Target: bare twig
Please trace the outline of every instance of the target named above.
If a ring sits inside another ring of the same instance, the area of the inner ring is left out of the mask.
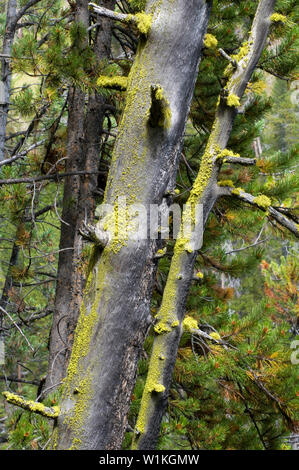
[[[255,242],[253,244],[242,247],[238,249],[235,249],[225,253],[225,255],[227,255],[238,252],[243,251],[250,248],[254,247],[269,240],[269,236],[268,238]]]
[[[35,321],[43,318],[53,313],[53,310],[50,309],[43,312],[37,313],[34,315],[33,315],[27,319],[22,319],[22,321],[18,322],[16,322],[12,325],[4,328],[4,330],[9,330],[13,328],[22,325],[26,325],[27,327],[29,323],[30,324]]]
[[[224,159],[225,160],[224,163],[241,164],[239,165],[250,166],[256,165],[256,159],[252,158],[237,157],[233,157],[225,156]]]
[[[218,50],[221,55],[227,60],[236,68],[237,66],[238,65],[236,60],[234,59],[221,48],[218,49]]]

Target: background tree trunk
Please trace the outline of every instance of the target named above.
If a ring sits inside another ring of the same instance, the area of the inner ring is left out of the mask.
[[[83,242],[78,230],[84,222],[88,223],[93,220],[95,205],[95,191],[97,187],[97,174],[83,177],[77,176],[70,176],[65,179],[60,244],[60,249],[58,265],[58,276],[55,299],[55,307],[52,326],[50,335],[48,372],[43,389],[45,393],[52,391],[55,386],[59,385],[65,376],[73,340],[74,331],[77,323],[86,277],[86,273],[82,261],[82,254]],[[85,104],[86,96],[83,90],[76,87],[70,87],[68,103],[68,134],[66,172],[79,171],[97,172],[99,167],[102,127],[105,114],[106,99],[98,92],[90,93],[86,107]],[[98,61],[110,57],[111,37],[111,20],[101,19],[94,46],[94,51]],[[88,1],[77,1],[77,8],[75,21],[83,23],[87,29],[89,22]],[[105,7],[113,9],[115,5],[115,0],[97,2],[101,4],[105,3]]]
[[[197,255],[197,250],[190,252],[187,248],[188,241],[177,239],[160,309],[157,318],[158,322],[155,327],[156,335],[153,346],[149,369],[136,426],[133,449],[155,449],[159,435],[161,422],[166,407],[181,335],[187,295],[193,277],[194,265]],[[198,175],[191,191],[189,199],[190,204],[202,204],[204,226],[214,205],[221,192],[217,184],[217,179],[221,166],[222,159],[217,158],[228,142],[234,119],[237,113],[237,106],[230,106],[227,101],[228,95],[234,95],[240,99],[243,95],[251,76],[254,71],[263,50],[269,29],[270,23],[270,17],[273,12],[276,0],[261,0],[258,6],[248,42],[248,50],[244,57],[240,59],[237,67],[231,74],[225,87],[226,91],[220,99],[213,127],[201,164]],[[154,386],[159,384],[161,392],[157,393]]]
[[[150,239],[135,241],[126,238],[111,241],[102,253],[95,247],[85,294],[78,323],[61,406],[61,414],[58,420],[58,434],[53,443],[54,449],[120,449],[127,423],[126,418],[135,381],[137,362],[147,329],[151,323],[150,302],[156,265],[154,258],[156,243]],[[137,203],[147,206],[151,204],[166,204],[168,191],[173,189],[184,130],[196,79],[202,44],[208,21],[210,5],[202,0],[168,0],[156,1],[152,0],[147,3],[146,13],[152,15],[152,28],[147,38],[141,36],[136,58],[129,77],[125,110],[120,124],[106,190],[105,203],[115,205],[120,196],[125,197],[129,207]],[[152,98],[153,90],[160,86],[168,118],[155,121]]]

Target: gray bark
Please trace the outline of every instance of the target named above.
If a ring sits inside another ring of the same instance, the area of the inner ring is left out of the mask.
[[[156,269],[155,251],[156,243],[148,239],[136,241],[127,239],[119,244],[109,243],[102,253],[96,247],[93,259],[77,328],[61,406],[61,414],[58,420],[58,436],[54,438],[52,447],[56,449],[120,449],[126,427],[132,391],[135,383],[137,363],[146,332],[151,322],[150,311],[150,302]],[[155,203],[159,205],[167,203],[166,193],[174,187],[183,134],[193,92],[200,58],[203,39],[207,26],[210,4],[202,0],[165,0],[159,1],[149,0],[146,12],[152,15],[152,26],[147,38],[141,37],[136,58],[129,78],[126,105],[115,146],[105,197],[105,203],[115,204],[119,196],[126,197],[129,205],[140,203],[146,206]],[[148,125],[152,103],[152,88],[158,86],[162,88],[165,99],[171,110],[170,125]]]

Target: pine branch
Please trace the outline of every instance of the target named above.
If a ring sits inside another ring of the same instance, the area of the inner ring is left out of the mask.
[[[239,388],[240,392],[240,395],[245,406],[245,410],[248,414],[253,423],[256,430],[260,439],[265,450],[267,450],[267,447],[259,428],[256,421],[254,416],[247,403],[242,393],[242,389],[240,383],[239,385],[239,381],[237,384]]]
[[[46,112],[50,106],[50,102],[44,104],[36,113],[34,117],[30,123],[26,131],[27,132],[24,132],[23,136],[18,143],[17,143],[12,152],[12,155],[15,155],[20,149],[23,145],[26,140],[33,131],[37,129],[37,126],[42,117]]]
[[[29,216],[24,219],[27,222],[31,222],[33,218],[33,220],[34,220],[45,213],[53,209],[54,208],[54,204],[50,205],[48,205],[38,211],[35,212]]]
[[[30,0],[25,4],[23,8],[22,8],[17,12],[14,22],[15,26],[16,24],[16,23],[29,11],[27,10],[41,1],[42,0]]]
[[[21,325],[25,325],[27,326],[31,324],[33,322],[40,319],[44,318],[54,312],[50,309],[40,313],[36,313],[35,315],[30,317],[27,319],[22,319],[21,321],[17,322],[16,322],[10,326],[2,328],[4,329],[2,330],[9,330],[16,327],[20,327]]]
[[[23,336],[31,350],[34,352],[34,349],[24,333],[23,332],[19,326],[13,319],[10,315],[5,309],[0,306],[0,309],[3,315],[4,313],[10,320],[13,324],[18,330],[22,336]]]

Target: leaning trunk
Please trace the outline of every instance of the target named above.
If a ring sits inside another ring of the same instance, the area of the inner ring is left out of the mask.
[[[100,248],[95,247],[78,323],[61,406],[61,414],[58,420],[58,435],[54,438],[53,449],[120,449],[127,423],[126,419],[135,382],[137,363],[147,329],[151,323],[150,304],[156,266],[155,256],[156,242],[148,239],[131,240],[119,222],[117,236],[111,239],[102,253]],[[152,22],[148,35],[141,37],[135,61],[128,80],[126,105],[118,133],[105,195],[105,203],[117,207],[120,198],[126,198],[127,210],[134,210],[134,205],[141,204],[148,209],[149,204],[165,205],[169,198],[169,192],[173,190],[184,130],[196,79],[202,44],[209,16],[210,4],[202,0],[149,0],[147,4],[147,13]],[[109,238],[110,233],[108,216],[106,227]]]

